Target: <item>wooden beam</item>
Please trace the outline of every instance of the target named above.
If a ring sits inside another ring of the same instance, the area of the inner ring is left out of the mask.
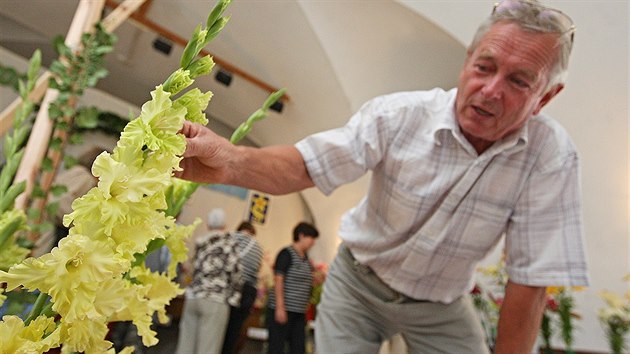
[[[119,8],[108,15],[103,21],[104,28],[111,33],[123,23],[127,19],[130,14],[143,4],[147,0],[125,0],[119,7]],[[20,97],[18,97],[6,108],[0,113],[0,136],[4,135],[12,126],[15,111],[21,102],[22,101]],[[52,75],[49,71],[46,71],[38,80],[32,92],[30,93],[29,98],[32,102],[39,102],[42,98],[47,89],[49,80]],[[97,15],[100,19],[100,13],[94,12],[93,16]]]
[[[121,25],[129,16],[142,6],[144,9],[144,4],[146,0],[126,0],[112,11],[103,22],[104,28],[109,32],[114,32],[112,31]]]
[[[270,93],[277,91],[279,88],[273,86],[248,73],[225,60],[214,55],[205,50],[201,50],[200,56],[211,55],[215,63],[234,74],[239,76],[262,89]],[[144,13],[134,13],[129,17],[138,23],[142,27],[148,29],[173,42],[185,47],[188,42],[189,41],[185,39],[145,17]],[[106,6],[115,9],[120,5],[114,0],[106,0]],[[280,100],[289,101],[290,97],[285,94]]]
[[[59,91],[52,89],[47,89],[39,111],[37,115],[25,149],[24,156],[17,171],[14,179],[14,183],[22,181],[26,181],[26,188],[24,192],[15,199],[15,208],[25,210],[28,203],[28,199],[33,189],[35,180],[41,167],[41,164],[47,150],[53,127],[53,121],[49,119],[48,112],[49,105],[58,97]],[[93,27],[100,17],[104,4],[104,0],[82,0],[79,3],[69,30],[66,36],[65,44],[72,49],[77,49],[81,43],[81,37],[85,30]]]

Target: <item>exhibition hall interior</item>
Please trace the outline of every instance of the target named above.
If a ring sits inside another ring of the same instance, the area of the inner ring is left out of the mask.
[[[0,337],[0,348],[19,348],[22,328],[35,327],[24,338],[40,337],[33,352],[60,352],[61,344],[83,351],[106,352],[112,343],[139,353],[175,353],[186,300],[185,291],[192,284],[196,248],[211,229],[210,211],[223,210],[221,230],[233,232],[244,220],[252,223],[263,258],[257,275],[255,300],[237,338],[235,353],[263,353],[270,345],[266,321],[269,292],[274,290],[278,255],[293,242],[294,227],[304,221],[320,232],[307,248],[313,279],[305,320],[305,352],[324,354],[315,347],[317,308],[329,269],[343,245],[340,235],[346,212],[360,207],[374,187],[370,170],[326,193],[316,187],[280,194],[225,184],[183,182],[171,177],[186,146],[180,132],[186,107],[196,105],[197,115],[192,119],[238,145],[255,148],[294,145],[308,136],[344,126],[372,98],[393,93],[457,88],[469,45],[479,24],[493,12],[493,1],[423,1],[401,0],[358,1],[70,0],[0,0],[0,131],[1,143],[0,202],[0,333],[12,333],[14,339]],[[630,222],[629,70],[630,36],[628,1],[551,1],[542,3],[570,16],[574,24],[574,40],[565,87],[543,110],[566,130],[578,153],[582,230],[588,268],[589,286],[550,285],[546,293],[543,325],[532,352],[597,354],[630,351]],[[506,243],[502,238],[476,267],[469,294],[489,345],[493,348],[506,280]],[[378,353],[409,353],[403,336],[396,334],[383,340]],[[176,100],[176,85],[190,86],[189,99]],[[201,58],[210,56],[214,65],[201,70]],[[74,267],[93,262],[91,268],[73,272]],[[161,269],[151,272],[150,262],[157,259]],[[158,123],[147,117],[162,109]],[[204,73],[183,79],[193,68]],[[403,212],[395,222],[408,223]],[[121,174],[130,172],[120,188]],[[95,251],[112,248],[105,255]]]

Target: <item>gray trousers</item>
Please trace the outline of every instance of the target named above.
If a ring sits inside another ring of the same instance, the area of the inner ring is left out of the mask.
[[[207,298],[194,298],[185,300],[182,316],[180,320],[178,340],[176,354],[220,354],[229,317],[229,305],[225,303],[221,303]]]
[[[489,352],[484,340],[481,324],[469,297],[463,296],[449,304],[413,300],[391,289],[376,276],[370,268],[360,264],[353,258],[349,250],[342,244],[326,278],[322,300],[317,309],[315,332],[316,352],[320,354],[361,354],[378,353],[382,342],[397,333],[401,333],[411,354],[422,353],[461,353],[484,354]]]

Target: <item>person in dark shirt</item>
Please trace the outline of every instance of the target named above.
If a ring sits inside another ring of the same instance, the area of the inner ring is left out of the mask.
[[[307,252],[314,244],[319,234],[318,230],[312,225],[302,222],[293,229],[293,244],[281,250],[277,256],[274,266],[274,287],[269,296],[266,316],[269,333],[268,354],[284,353],[285,343],[288,342],[290,354],[303,354],[305,350],[305,328],[306,324],[305,313],[311,296],[313,276],[313,267],[308,257]]]

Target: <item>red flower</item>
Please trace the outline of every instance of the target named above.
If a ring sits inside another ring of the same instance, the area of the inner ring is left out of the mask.
[[[558,311],[558,304],[554,297],[548,297],[547,299],[547,303],[546,307],[551,311],[556,312]]]

